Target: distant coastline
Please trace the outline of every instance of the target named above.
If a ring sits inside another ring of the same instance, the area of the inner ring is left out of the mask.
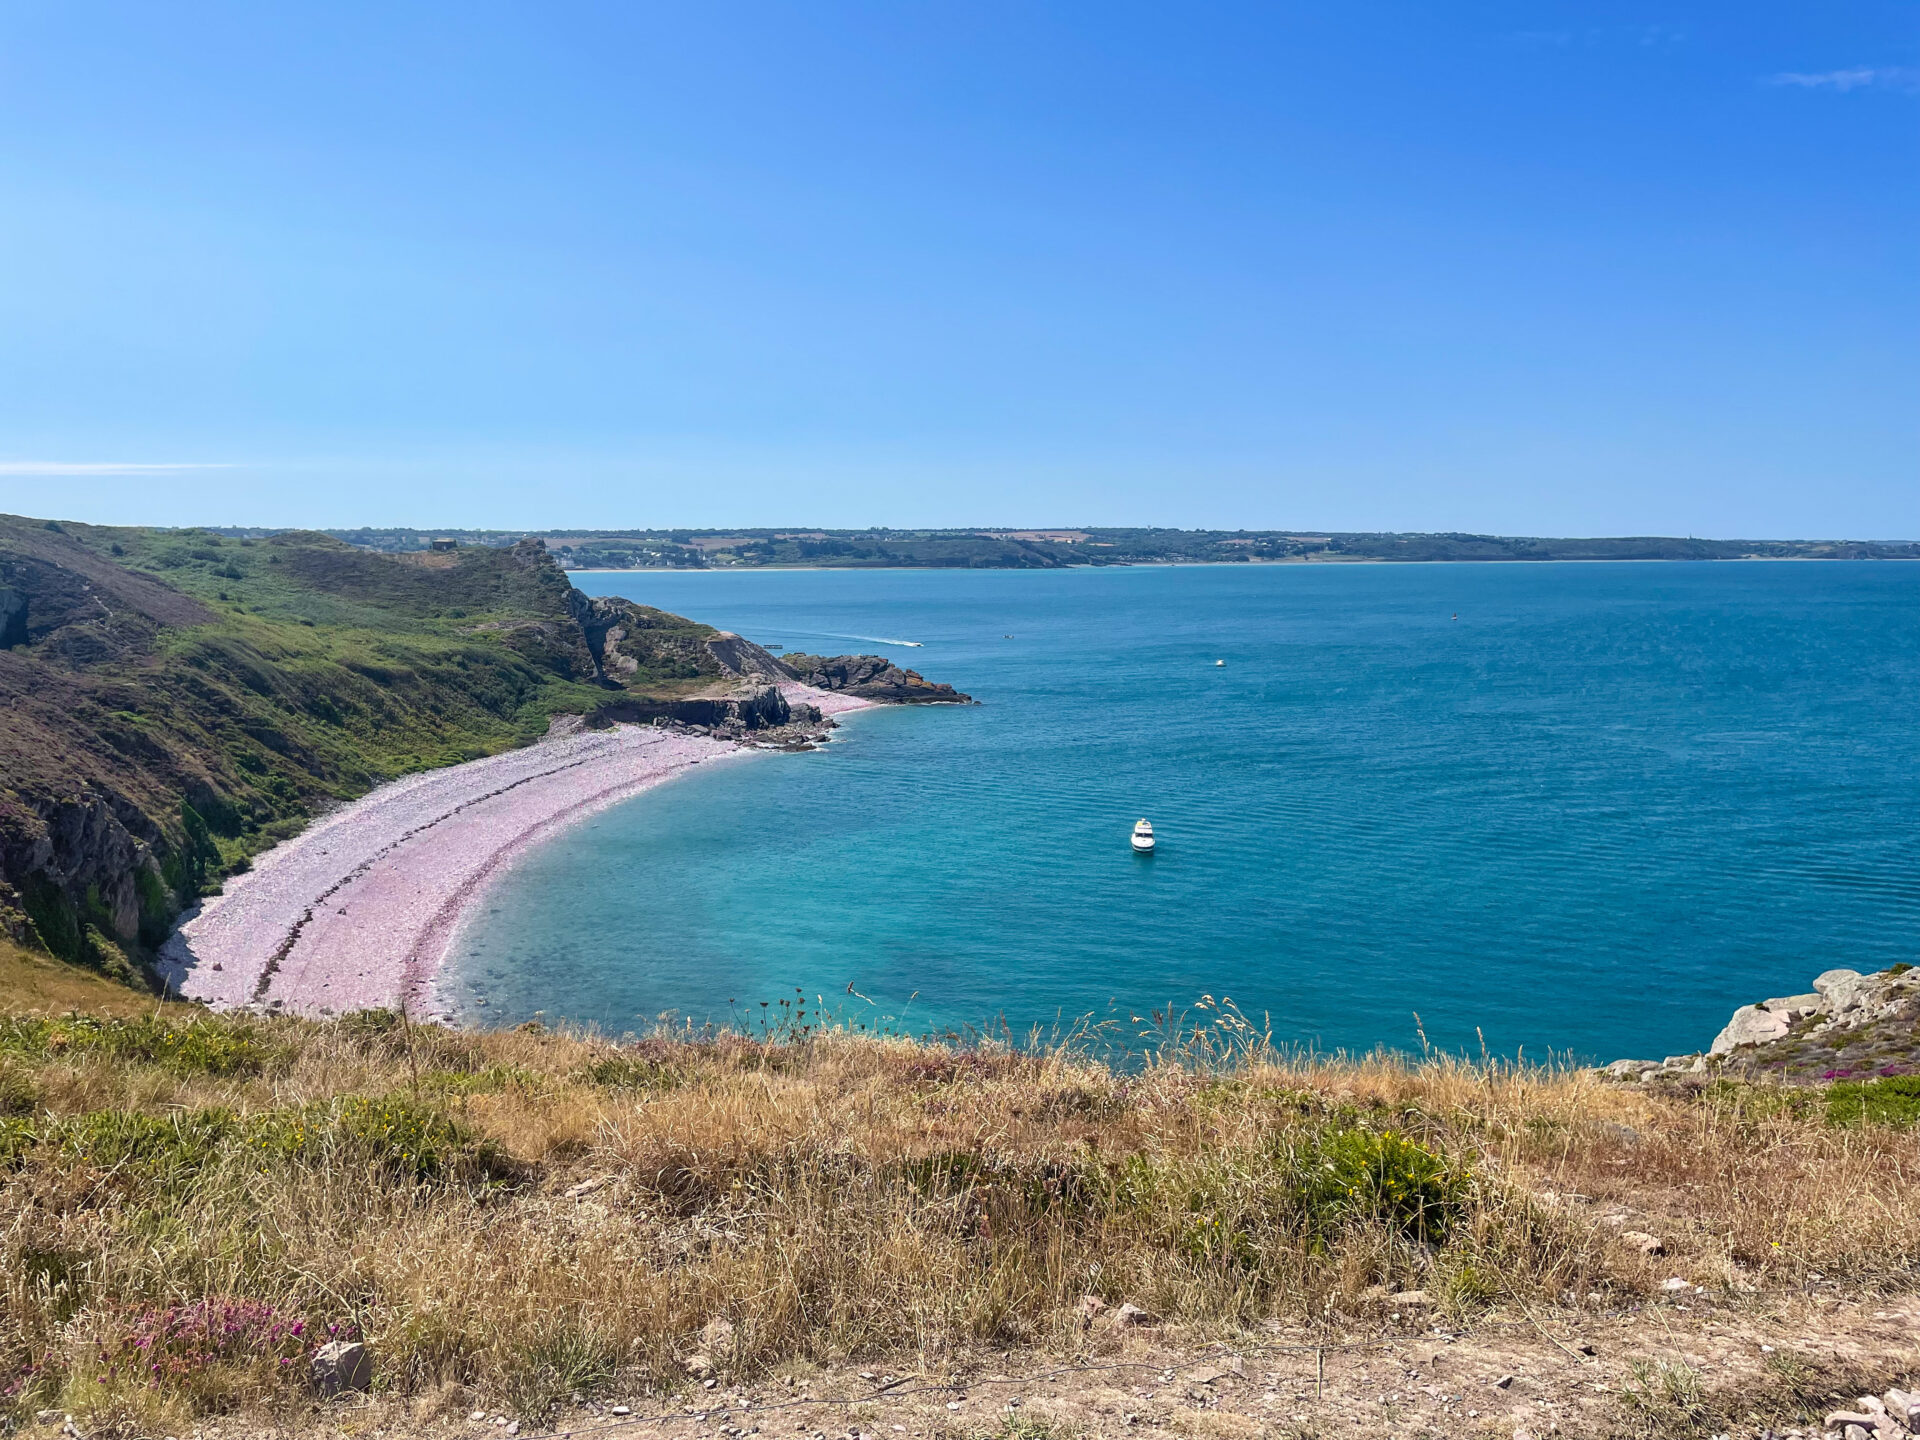
[[[1907,562],[1920,561],[1920,553],[1909,555],[1745,555],[1706,559],[1695,557],[1567,557],[1504,560],[1488,559],[1394,559],[1386,557],[1293,557],[1239,561],[1201,560],[1143,560],[1103,566],[1075,566],[1059,568],[1083,569],[1254,568],[1374,565],[1576,565],[1714,563],[1820,563]],[[777,565],[679,567],[671,566],[562,566],[567,574],[731,574],[746,570],[771,573],[811,572],[952,570],[962,568],[906,564],[876,565],[781,564]]]
[[[1826,559],[1920,559],[1920,541],[1712,539],[1650,536],[1551,538],[1462,533],[1179,530],[1090,526],[1031,530],[995,529],[839,530],[794,528],[500,531],[360,528],[326,533],[356,547],[389,553],[501,546],[537,540],[564,569],[584,573],[638,570],[839,569],[1056,569],[1151,565],[1232,564],[1481,563]]]

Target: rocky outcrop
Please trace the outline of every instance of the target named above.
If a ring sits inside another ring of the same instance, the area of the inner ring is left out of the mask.
[[[1661,1060],[1617,1060],[1600,1071],[1608,1078],[1646,1082],[1714,1074],[1772,1072],[1791,1078],[1824,1079],[1920,1073],[1920,969],[1903,963],[1869,975],[1849,969],[1831,969],[1816,977],[1810,993],[1761,1001],[1738,1008],[1706,1052]]]
[[[972,703],[972,698],[948,685],[929,682],[916,671],[903,669],[884,657],[872,656],[824,657],[793,653],[783,658],[785,667],[800,681],[821,690],[842,692],[881,703]]]
[[[762,647],[732,632],[720,631],[706,642],[706,648],[720,667],[732,675],[755,678],[774,683],[797,680],[801,677],[787,664]]]
[[[609,701],[595,710],[586,722],[595,729],[618,723],[649,723],[667,721],[691,727],[725,730],[754,731],[784,726],[793,719],[793,709],[776,686],[752,687],[736,695],[669,700],[631,696]]]

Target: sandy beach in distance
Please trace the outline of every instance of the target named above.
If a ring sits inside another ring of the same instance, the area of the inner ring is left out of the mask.
[[[159,968],[173,991],[219,1009],[248,1007],[320,1016],[405,1003],[411,1014],[428,1014],[431,986],[462,916],[513,857],[572,824],[696,766],[750,753],[750,746],[641,725],[580,732],[488,758],[402,778],[328,814],[295,838],[265,853],[188,918],[162,949]],[[835,714],[866,707],[868,701],[786,684],[788,698]]]

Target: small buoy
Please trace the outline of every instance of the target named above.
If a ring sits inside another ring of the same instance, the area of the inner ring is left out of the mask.
[[[1216,659],[1216,666],[1224,666],[1224,659]]]

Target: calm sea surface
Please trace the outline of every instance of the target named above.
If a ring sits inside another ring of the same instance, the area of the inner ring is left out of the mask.
[[[491,894],[458,948],[445,996],[467,1018],[493,1025],[543,1015],[634,1030],[663,1013],[724,1020],[801,991],[906,1029],[1118,1017],[1225,995],[1283,1039],[1332,1047],[1417,1046],[1416,1011],[1436,1045],[1508,1052],[1657,1056],[1703,1047],[1737,1003],[1802,990],[1819,970],[1920,960],[1920,566],[1892,562],[1138,568],[1049,572],[821,571],[580,575],[580,587],[656,605],[793,650],[884,653],[977,696],[980,706],[877,710],[850,717],[821,753],[750,756],[659,787],[528,856]],[[1136,859],[1127,832],[1140,815],[1155,822],[1160,853]]]

